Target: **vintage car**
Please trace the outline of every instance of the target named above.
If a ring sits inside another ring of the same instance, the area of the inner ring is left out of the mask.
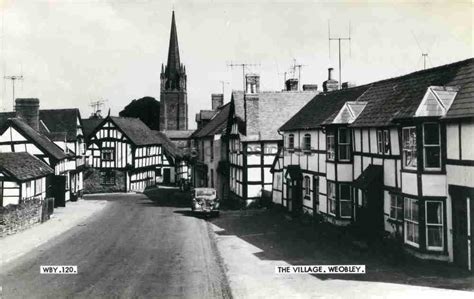
[[[216,190],[213,188],[195,188],[193,191],[193,195],[192,204],[191,208],[193,212],[198,212],[217,215],[219,214],[219,201],[216,194]]]

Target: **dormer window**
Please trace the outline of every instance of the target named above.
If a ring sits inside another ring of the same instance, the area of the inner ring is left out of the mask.
[[[294,149],[294,134],[289,134],[288,141],[288,149]]]
[[[457,87],[441,86],[430,86],[427,91],[414,116],[420,117],[439,116],[445,116],[456,96],[459,89]]]

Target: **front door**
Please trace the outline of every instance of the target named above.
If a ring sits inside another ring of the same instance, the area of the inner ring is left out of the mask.
[[[297,180],[293,180],[291,190],[292,196],[291,194],[292,202],[292,211],[294,215],[301,215],[303,211],[302,193],[301,182],[302,181]]]
[[[474,210],[472,198],[469,193],[469,188],[457,187],[450,186],[450,192],[452,200],[453,238],[453,258],[455,264],[465,269],[472,270],[472,261],[469,260],[469,256],[472,256],[473,250],[473,245],[469,235],[472,235],[473,223],[471,218],[474,213]]]
[[[58,175],[54,175],[52,179],[52,184],[53,196],[55,200],[55,207],[65,207],[66,205],[66,199],[65,195],[66,189],[66,182],[67,176]]]
[[[165,168],[163,171],[163,184],[170,184],[171,178],[171,172],[169,168]]]

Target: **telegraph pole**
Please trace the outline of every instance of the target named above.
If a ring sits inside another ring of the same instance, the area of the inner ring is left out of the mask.
[[[330,30],[330,24],[328,20],[328,26],[329,46],[329,54],[330,52],[330,47],[331,41],[338,41],[339,55],[339,88],[340,90],[342,85],[341,66],[341,41],[349,41],[350,44],[351,38],[351,32],[350,23],[349,26],[349,36],[347,37],[331,37]]]
[[[423,61],[424,61],[423,63],[423,67],[424,65],[423,69],[426,69],[426,60],[428,56],[428,53],[422,53]]]
[[[15,110],[15,81],[18,80],[23,80],[23,75],[13,75],[9,76],[4,76],[4,79],[11,80],[12,82],[12,102],[13,110]]]
[[[245,68],[249,66],[260,66],[260,64],[255,64],[237,63],[231,63],[227,65],[232,68],[235,67],[242,67],[243,85],[243,91],[245,94]]]
[[[227,81],[221,81],[223,80],[219,81],[221,83],[222,87],[222,93],[224,96],[225,98],[225,84],[229,84],[229,82]]]

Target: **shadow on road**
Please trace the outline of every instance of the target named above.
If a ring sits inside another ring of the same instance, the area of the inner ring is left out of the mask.
[[[467,271],[439,262],[419,260],[405,254],[388,254],[386,249],[375,246],[371,248],[361,249],[354,245],[350,236],[345,232],[328,224],[320,224],[304,223],[299,219],[290,219],[284,212],[273,210],[268,210],[255,213],[237,212],[227,213],[221,211],[221,216],[210,221],[224,231],[216,233],[222,235],[234,235],[248,243],[262,250],[254,255],[263,260],[284,261],[293,265],[333,265],[346,264],[350,265],[361,264],[366,265],[367,275],[315,275],[318,279],[327,280],[331,279],[382,282],[463,290],[474,290],[473,278]]]
[[[191,204],[191,194],[188,192],[183,192],[176,188],[152,188],[154,189],[145,190],[143,194],[152,201],[147,203],[141,203],[143,204],[147,204],[162,207],[190,208]]]

